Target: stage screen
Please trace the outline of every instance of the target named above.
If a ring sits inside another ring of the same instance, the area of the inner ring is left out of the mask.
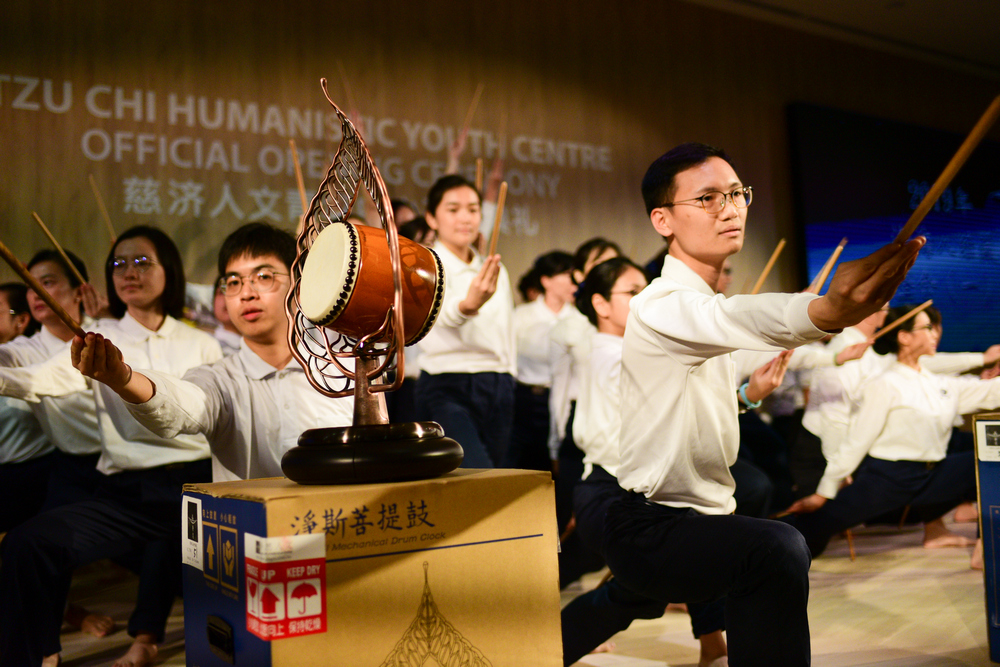
[[[963,141],[964,136],[809,105],[795,104],[788,107],[797,217],[804,241],[801,261],[809,280],[815,277],[842,237],[849,239],[840,261],[860,258],[893,240]],[[982,142],[917,230],[929,240],[893,301],[893,305],[918,304],[930,298],[943,315],[944,334],[938,349],[942,351],[981,351],[1000,341],[1000,329],[996,325],[1000,280],[995,273],[1000,265],[1000,144]]]

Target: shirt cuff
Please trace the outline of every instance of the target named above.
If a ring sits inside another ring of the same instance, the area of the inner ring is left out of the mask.
[[[785,313],[786,323],[791,333],[806,341],[820,340],[831,333],[817,328],[810,318],[808,312],[809,302],[821,297],[810,293],[801,293],[793,296],[785,307]]]
[[[835,498],[839,490],[841,484],[843,480],[828,478],[825,475],[820,481],[816,493],[819,495],[831,500]]]

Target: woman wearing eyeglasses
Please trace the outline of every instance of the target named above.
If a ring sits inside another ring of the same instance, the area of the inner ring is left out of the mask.
[[[975,497],[974,452],[946,454],[953,422],[958,415],[1000,406],[1000,379],[982,380],[972,377],[949,377],[935,374],[920,365],[920,357],[935,354],[939,336],[925,311],[904,322],[894,334],[876,341],[876,352],[897,354],[896,361],[864,387],[859,405],[851,416],[846,439],[829,460],[816,493],[793,504],[789,511],[801,514],[788,520],[803,534],[814,557],[823,551],[832,536],[869,519],[910,506],[910,516],[924,521],[930,530],[925,534],[925,546],[964,546],[964,538],[944,531],[937,519],[964,501]],[[886,319],[893,322],[914,307],[905,305],[890,309]],[[844,486],[850,475],[854,481]]]
[[[59,630],[72,572],[77,566],[105,557],[123,559],[140,572],[137,606],[129,622],[129,633],[137,639],[122,661],[140,667],[153,659],[180,583],[179,551],[181,490],[184,483],[211,480],[208,443],[202,435],[181,435],[167,440],[135,423],[118,397],[102,384],[93,385],[102,449],[97,468],[103,474],[94,499],[67,505],[42,513],[7,534],[0,548],[0,665],[58,665]],[[110,311],[121,319],[101,319],[92,329],[115,340],[132,365],[180,376],[192,367],[218,360],[222,356],[218,343],[209,335],[179,322],[184,298],[184,270],[176,245],[161,230],[141,225],[120,234],[105,265]],[[69,346],[46,362],[32,366],[0,369],[0,393],[32,401],[86,390],[89,382],[71,365]]]

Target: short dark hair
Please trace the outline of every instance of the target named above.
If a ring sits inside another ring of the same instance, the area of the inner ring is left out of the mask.
[[[594,237],[582,243],[576,250],[574,254],[574,268],[583,274],[587,262],[591,256],[600,257],[607,249],[612,249],[620,256],[622,252],[619,246],[614,242],[602,237]]]
[[[218,272],[221,277],[226,274],[229,263],[241,257],[259,257],[267,255],[275,255],[290,269],[296,258],[296,239],[288,232],[263,222],[252,222],[244,225],[235,230],[224,240],[218,255]]]
[[[914,316],[901,323],[895,330],[877,339],[872,347],[879,354],[883,355],[891,353],[898,354],[899,350],[898,331],[912,331],[915,325],[916,317]],[[896,306],[889,309],[885,320],[885,324],[890,324],[906,314],[918,306],[920,304],[903,304],[905,305]]]
[[[71,287],[75,288],[80,286],[80,283],[73,271],[59,252],[53,249],[44,249],[35,253],[27,265],[28,271],[39,263],[48,261],[57,264],[61,269],[68,280]],[[76,255],[66,249],[66,254],[84,279],[89,281],[89,275],[86,267],[82,260]]]
[[[119,235],[105,262],[105,276],[110,312],[117,318],[122,318],[128,309],[117,293],[114,286],[112,264],[117,248],[123,241],[134,238],[145,238],[154,246],[159,263],[163,267],[165,274],[165,286],[160,298],[160,304],[165,314],[178,319],[183,316],[186,286],[183,264],[179,251],[173,241],[160,229],[144,225],[140,225],[131,228]]]
[[[555,250],[544,254],[536,258],[534,263],[534,267],[539,277],[550,277],[571,271],[574,267],[574,256],[562,251]]]
[[[457,174],[450,174],[441,177],[433,184],[428,193],[427,206],[427,213],[434,215],[444,196],[449,191],[457,188],[468,187],[474,190],[481,205],[482,202],[482,195],[476,188],[474,184],[464,177]]]
[[[400,208],[410,208],[415,214],[419,212],[419,208],[407,199],[403,198],[390,198],[390,205],[395,216]]]
[[[579,287],[576,294],[576,305],[578,310],[596,327],[598,323],[598,317],[592,302],[592,298],[595,294],[599,294],[608,301],[611,297],[611,292],[616,282],[627,269],[635,268],[645,275],[644,270],[629,258],[620,256],[605,261],[593,267]]]
[[[408,239],[415,241],[426,239],[428,233],[432,231],[427,222],[426,217],[422,215],[419,215],[400,226],[398,230],[399,235]]]
[[[15,315],[29,314],[29,323],[22,335],[26,336],[31,336],[40,328],[40,324],[30,315],[30,309],[27,300],[27,286],[22,283],[14,282],[0,284],[0,292],[6,296],[10,310],[13,310]]]
[[[540,293],[545,293],[540,281],[540,277],[537,271],[537,267],[534,266],[523,274],[518,281],[517,288],[522,298],[522,300],[526,302],[530,300],[530,291],[534,290]]]
[[[675,194],[675,178],[677,174],[702,163],[713,157],[721,158],[732,166],[732,161],[723,150],[702,143],[690,142],[675,147],[654,161],[648,169],[642,181],[642,193],[648,215],[655,209],[672,200]]]

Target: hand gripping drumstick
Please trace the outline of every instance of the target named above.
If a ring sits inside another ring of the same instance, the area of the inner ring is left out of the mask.
[[[33,212],[32,215],[34,219],[59,253],[78,281],[83,284],[88,282],[82,275],[55,238],[36,212]]]
[[[783,237],[778,243],[769,260],[757,281],[754,285],[750,293],[752,295],[758,294],[763,284],[784,247],[786,243],[785,239]]]
[[[844,237],[828,259],[814,280],[805,291],[807,293],[819,294],[819,292],[834,267],[836,262],[848,241],[847,237]]]
[[[73,332],[77,336],[84,338],[86,333],[72,316],[57,302],[51,296],[48,292],[26,268],[19,261],[5,244],[0,241],[0,255],[7,263],[24,281],[56,314]]]
[[[904,243],[910,238],[920,223],[940,197],[974,150],[1000,115],[1000,96],[997,96],[984,113],[941,174],[922,200],[904,227],[895,238],[895,243]]]
[[[914,317],[928,307],[932,305],[933,300],[927,300],[927,301],[913,309],[890,324],[882,328],[879,332],[874,335],[873,340],[877,339],[900,325],[910,318]]]

